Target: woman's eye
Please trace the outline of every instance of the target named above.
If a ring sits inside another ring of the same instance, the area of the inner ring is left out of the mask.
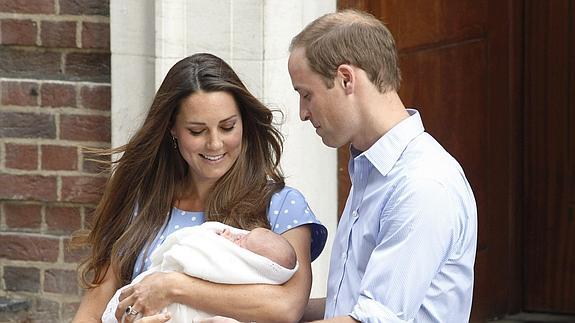
[[[192,130],[190,129],[189,131],[191,135],[196,136],[197,136],[203,133],[204,130]]]
[[[310,94],[305,94],[303,97],[304,99],[309,100],[310,96]]]
[[[235,127],[235,123],[234,125],[228,126],[222,126],[221,129],[226,132],[232,131]]]

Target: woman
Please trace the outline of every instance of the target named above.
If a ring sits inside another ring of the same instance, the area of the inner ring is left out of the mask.
[[[93,228],[83,241],[92,248],[92,254],[80,267],[80,279],[88,288],[73,322],[99,322],[106,305],[117,288],[127,284],[149,265],[149,255],[172,232],[186,226],[198,225],[206,221],[217,221],[247,230],[257,227],[269,228],[283,235],[295,249],[300,266],[298,272],[284,285],[223,285],[211,283],[179,273],[154,273],[122,292],[116,317],[130,323],[143,316],[138,322],[165,322],[165,317],[155,314],[170,303],[178,303],[243,321],[299,321],[307,302],[311,286],[311,262],[322,251],[327,235],[326,229],[317,220],[298,191],[285,185],[279,166],[282,144],[281,134],[272,126],[273,114],[248,91],[229,65],[211,54],[196,54],[180,61],[171,68],[158,91],[142,127],[125,146],[110,150],[107,154],[124,153],[114,164],[113,171],[96,211]],[[76,244],[82,241],[82,237],[75,237]]]

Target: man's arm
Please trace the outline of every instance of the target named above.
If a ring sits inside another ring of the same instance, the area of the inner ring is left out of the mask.
[[[360,283],[353,282],[358,294],[357,300],[350,313],[346,313],[360,321],[369,321],[375,318],[383,322],[404,323],[415,318],[441,267],[448,255],[453,243],[459,235],[459,227],[455,204],[451,201],[446,189],[440,182],[426,178],[415,178],[398,185],[390,199],[389,207],[384,208],[381,214],[382,219],[379,224],[378,239],[371,253]],[[450,288],[455,283],[452,278],[449,282]],[[359,250],[356,245],[354,252],[360,254]],[[346,290],[351,294],[355,290]]]

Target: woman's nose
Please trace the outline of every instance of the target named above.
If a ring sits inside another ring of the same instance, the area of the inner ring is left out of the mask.
[[[223,146],[223,142],[220,137],[219,134],[215,133],[216,134],[211,134],[208,140],[207,144],[207,148],[210,150],[218,150],[222,148]]]

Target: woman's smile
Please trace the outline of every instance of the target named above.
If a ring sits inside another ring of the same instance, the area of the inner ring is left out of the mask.
[[[215,155],[211,155],[201,154],[199,155],[209,161],[213,162],[217,162],[221,160],[225,155],[226,154]]]

